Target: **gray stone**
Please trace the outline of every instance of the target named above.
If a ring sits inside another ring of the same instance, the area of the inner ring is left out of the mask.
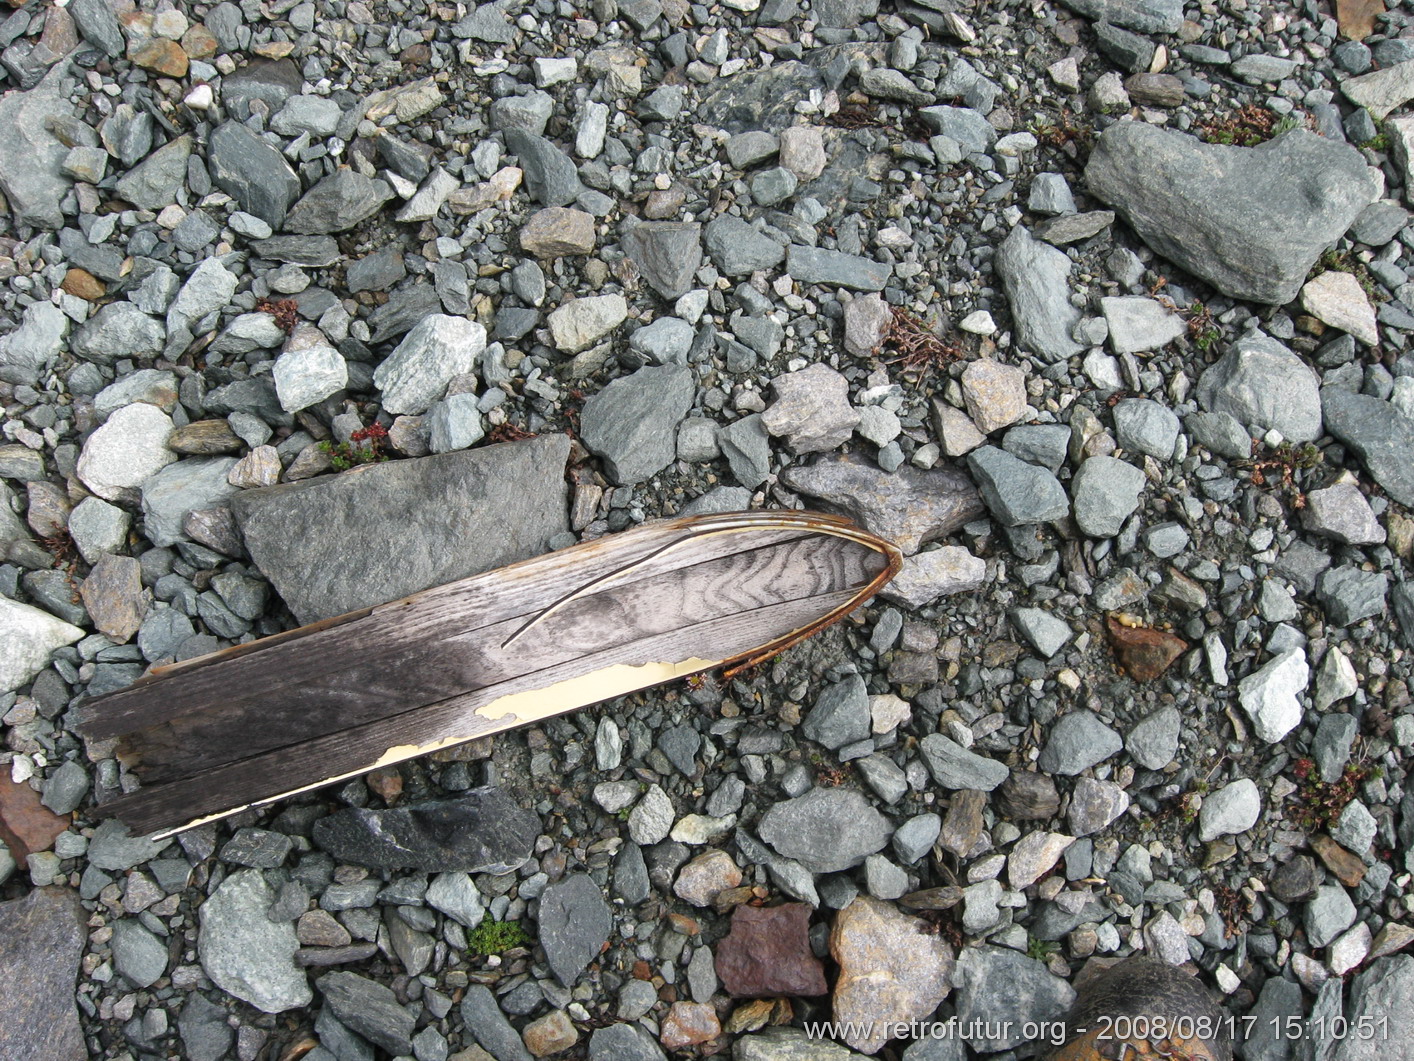
[[[144,534],[157,546],[168,546],[187,539],[184,528],[187,517],[194,511],[217,507],[237,491],[227,479],[237,460],[231,457],[210,457],[206,458],[189,458],[167,466],[144,481],[141,488]]]
[[[1183,20],[1183,6],[1180,0],[1062,0],[1065,6],[1095,22],[1105,22],[1146,34],[1170,34],[1178,32]]]
[[[172,420],[157,407],[144,403],[135,403],[116,411],[85,442],[77,464],[76,475],[94,493],[111,501],[134,496],[134,491],[163,469],[178,459],[165,445],[173,430]]]
[[[705,226],[704,237],[707,252],[721,273],[729,277],[745,276],[757,271],[773,269],[786,258],[786,248],[735,216],[724,214],[714,219]]]
[[[487,787],[469,790],[457,798],[399,806],[391,809],[346,808],[314,823],[314,842],[341,860],[376,869],[409,868],[425,872],[510,873],[527,861],[540,826],[538,816],[521,808],[499,788]]]
[[[572,987],[586,968],[599,954],[612,929],[611,913],[600,888],[589,875],[581,873],[570,875],[547,887],[540,897],[538,918],[539,940],[551,969],[564,986]]]
[[[434,314],[424,319],[408,332],[395,350],[375,370],[373,380],[382,393],[383,408],[390,413],[415,415],[423,413],[444,393],[453,377],[474,371],[479,357],[486,347],[486,333],[483,325],[460,317]]]
[[[1247,427],[1264,431],[1275,428],[1285,438],[1294,442],[1313,441],[1322,433],[1322,394],[1316,374],[1299,357],[1280,343],[1265,336],[1250,334],[1236,341],[1224,357],[1205,371],[1199,381],[1196,393],[1200,404],[1211,412],[1226,413]]]
[[[1206,144],[1184,134],[1139,122],[1117,122],[1101,134],[1084,173],[1091,194],[1121,212],[1149,246],[1232,297],[1282,305],[1295,298],[1313,263],[1383,191],[1383,182],[1354,149],[1299,128],[1253,148]]]
[[[804,795],[772,805],[761,818],[759,832],[762,839],[784,857],[797,861],[813,873],[835,873],[859,865],[867,856],[881,850],[888,844],[892,831],[887,820],[856,789],[836,788],[813,788]]]
[[[1339,781],[1349,760],[1353,743],[1359,729],[1358,720],[1351,714],[1331,713],[1322,715],[1312,742],[1312,754],[1321,780],[1329,784]]]
[[[789,447],[794,454],[829,451],[836,448],[849,439],[859,422],[859,413],[848,401],[848,382],[840,373],[821,363],[814,363],[803,369],[776,377],[771,383],[777,399],[762,413],[762,423],[773,436],[786,436]]]
[[[284,231],[304,235],[337,233],[353,228],[378,212],[394,194],[392,188],[384,181],[367,177],[353,169],[341,168],[318,182],[290,208],[283,225]],[[258,212],[246,206],[253,214]]]
[[[813,283],[862,291],[880,291],[886,286],[892,274],[892,266],[859,256],[838,251],[792,244],[787,250],[786,263],[787,272],[796,280],[803,283]]]
[[[1261,798],[1255,782],[1249,778],[1241,778],[1207,795],[1204,799],[1199,815],[1199,841],[1206,843],[1219,837],[1242,833],[1254,826],[1261,812]]]
[[[1242,679],[1238,687],[1240,704],[1252,719],[1257,736],[1270,743],[1278,742],[1301,722],[1303,710],[1297,696],[1306,690],[1310,675],[1309,666],[1303,649],[1295,648],[1278,654],[1257,670]]]
[[[964,1037],[971,1049],[988,1053],[1016,1048],[1027,1041],[1022,1028],[1061,1019],[1075,999],[1075,992],[1067,982],[1051,974],[1043,963],[1007,948],[986,945],[962,948],[953,977],[956,988],[957,1019],[963,1028],[976,1030]],[[1008,1014],[1007,1018],[999,1020],[997,1014]]]
[[[43,887],[30,890],[24,897],[0,904],[0,966],[6,970],[7,990],[0,994],[0,1026],[5,1029],[7,1055],[18,1061],[84,1061],[89,1056],[74,999],[82,954],[85,948],[85,913],[74,890],[58,887]]]
[[[633,333],[629,341],[630,348],[655,364],[686,364],[695,333],[687,322],[677,317],[662,317]]]
[[[1113,411],[1117,441],[1121,447],[1132,452],[1143,453],[1163,462],[1172,459],[1180,428],[1178,418],[1169,410],[1151,399],[1124,399],[1116,404]]]
[[[425,422],[430,450],[434,455],[466,449],[484,437],[485,430],[476,395],[469,393],[460,393],[433,404],[425,418]]]
[[[980,590],[986,582],[988,564],[962,547],[945,546],[905,557],[901,570],[879,593],[886,598],[917,609],[941,597]]]
[[[101,821],[90,841],[87,853],[88,864],[98,869],[112,871],[127,870],[152,859],[168,844],[167,840],[155,841],[146,836],[130,837],[127,828],[114,818]]]
[[[1077,208],[1070,186],[1063,175],[1058,173],[1039,173],[1033,180],[1029,192],[1027,206],[1032,211],[1050,216],[1075,213]]]
[[[801,732],[805,737],[833,750],[870,737],[871,721],[868,694],[862,679],[854,674],[843,680],[827,686],[817,698],[815,704],[802,723]]]
[[[238,282],[237,276],[228,270],[219,258],[206,258],[196,266],[167,310],[166,323],[170,339],[172,333],[188,331],[210,314],[227,306],[235,292]]]
[[[192,151],[192,140],[190,136],[181,136],[160,148],[118,180],[115,189],[120,197],[142,209],[159,210],[175,202],[177,191],[185,182],[187,174],[187,161]]]
[[[325,975],[316,982],[326,1004],[341,1024],[376,1045],[395,1055],[409,1055],[412,1050],[411,1037],[417,1021],[414,1014],[401,1006],[390,989],[372,980],[350,972],[340,971]]]
[[[58,63],[37,86],[27,91],[10,91],[0,98],[0,187],[16,222],[41,228],[58,229],[65,224],[61,206],[71,183],[61,170],[70,147],[50,130],[51,119],[62,122],[73,118],[74,109],[63,90],[64,79],[69,76],[67,63]]]
[[[829,454],[804,467],[792,465],[782,472],[781,481],[788,489],[812,497],[823,510],[847,515],[871,531],[895,543],[905,555],[911,556],[927,543],[946,538],[983,513],[982,500],[969,479],[960,471],[946,466],[924,471],[905,466],[892,473],[880,471],[874,463],[856,454]]]
[[[334,135],[343,113],[337,102],[330,98],[313,95],[297,95],[291,97],[270,121],[270,127],[276,132],[288,137],[295,137],[307,132],[312,138],[323,139]]]
[[[110,58],[118,58],[125,51],[125,41],[116,15],[106,0],[73,0],[67,9],[83,39],[97,48]]]
[[[1346,544],[1367,545],[1384,543],[1387,535],[1353,477],[1345,476],[1328,487],[1310,491],[1306,495],[1306,504],[1301,513],[1302,525],[1311,533]]]
[[[1317,595],[1331,623],[1339,627],[1344,627],[1384,613],[1388,590],[1388,576],[1382,572],[1366,571],[1354,566],[1345,566],[1324,571],[1317,581]]]
[[[1067,822],[1072,833],[1077,837],[1089,836],[1102,830],[1126,811],[1130,804],[1130,797],[1121,786],[1113,782],[1081,777],[1077,781],[1073,790],[1067,816]]]
[[[647,222],[629,229],[620,240],[624,251],[637,266],[644,280],[664,299],[675,300],[689,290],[703,258],[700,225],[696,223],[664,222]]]
[[[771,455],[768,434],[758,413],[741,418],[720,429],[716,435],[722,455],[726,457],[733,476],[746,487],[753,489],[765,482],[769,475]]]
[[[1060,482],[1047,470],[1025,462],[998,447],[984,446],[969,452],[967,460],[982,499],[993,516],[1008,527],[1060,520],[1068,514],[1070,506]]]
[[[1046,744],[1037,760],[1038,767],[1047,773],[1074,776],[1119,752],[1123,747],[1123,741],[1119,735],[1090,711],[1081,709],[1066,713],[1052,725]]]
[[[509,1023],[489,988],[475,983],[468,987],[460,1008],[462,1019],[470,1035],[487,1050],[496,1061],[533,1061],[518,1032]],[[474,1055],[468,1061],[478,1061]]]
[[[75,810],[89,793],[90,785],[87,773],[82,766],[72,760],[66,760],[45,782],[42,798],[43,805],[56,814],[63,816]]]
[[[644,1029],[636,1025],[627,1023],[618,1023],[594,1030],[588,1048],[588,1061],[665,1061],[665,1055],[662,1049]]]
[[[111,940],[114,969],[135,988],[141,989],[149,987],[165,974],[168,962],[167,946],[138,921],[122,917],[112,924],[113,935]]]
[[[202,968],[219,988],[270,1014],[308,1005],[313,996],[303,971],[295,964],[294,955],[299,946],[293,922],[271,922],[265,915],[276,896],[259,869],[243,869],[230,874],[200,908],[199,953]]]
[[[575,164],[567,155],[547,139],[520,128],[505,129],[506,144],[509,150],[518,157],[524,173],[525,188],[529,195],[543,206],[567,206],[578,197],[582,189]]]
[[[227,1055],[234,1043],[235,1031],[227,1022],[226,1010],[210,1002],[200,993],[192,992],[183,1006],[178,1021],[178,1027],[185,1052],[184,1056],[191,1061],[219,1061]]]
[[[1407,60],[1361,76],[1345,79],[1341,84],[1342,93],[1355,105],[1366,110],[1375,121],[1383,120],[1388,114],[1414,97],[1414,60]]]
[[[1325,387],[1319,395],[1326,429],[1359,456],[1370,474],[1391,496],[1404,505],[1414,504],[1414,424],[1389,403],[1371,395],[1353,393],[1336,387]]]
[[[1085,460],[1073,477],[1071,489],[1076,524],[1083,533],[1095,538],[1108,538],[1117,535],[1124,523],[1139,507],[1139,498],[1147,482],[1141,470],[1128,462],[1105,456],[1096,456]]]
[[[1172,762],[1178,751],[1181,726],[1181,715],[1175,707],[1163,707],[1147,715],[1132,727],[1125,739],[1125,749],[1140,765],[1152,770],[1160,770]]]
[[[545,552],[550,538],[569,529],[563,470],[570,444],[564,435],[550,434],[535,439],[416,459],[365,466],[350,473],[240,492],[231,505],[251,556],[301,622],[310,622],[391,600]],[[467,528],[493,528],[495,532],[468,534]]]
[[[950,106],[927,106],[918,111],[919,118],[934,131],[958,143],[966,154],[987,152],[996,141],[998,136],[996,130],[979,111],[971,108]]]
[[[583,408],[581,438],[587,448],[603,459],[610,478],[617,484],[630,484],[645,480],[669,465],[676,456],[675,429],[691,407],[695,391],[691,370],[679,364],[657,367],[646,367],[610,383],[586,402]]]
[[[1053,657],[1075,634],[1068,623],[1042,609],[1033,607],[1014,608],[1010,614],[1011,620],[1023,637],[1045,658]]]
[[[627,318],[628,306],[622,294],[578,297],[565,303],[549,313],[548,321],[554,346],[565,353],[580,353],[607,336]]]
[[[69,330],[69,320],[59,308],[46,301],[37,301],[24,308],[19,327],[12,332],[0,338],[0,380],[10,383],[34,386],[43,374],[48,372],[61,352],[63,341]]]
[[[1305,916],[1305,928],[1309,943],[1314,947],[1325,947],[1355,922],[1356,908],[1345,888],[1338,884],[1329,884],[1317,888],[1316,893],[1307,906]]]
[[[994,267],[1003,284],[1021,348],[1033,351],[1049,362],[1064,361],[1082,352],[1083,348],[1071,336],[1082,312],[1070,303],[1070,260],[1064,252],[1033,238],[1023,225],[1017,225],[1002,243],[995,256]]]
[[[1248,432],[1237,419],[1227,412],[1196,412],[1188,415],[1183,421],[1183,425],[1196,442],[1218,455],[1236,459],[1249,459],[1252,454],[1252,439]]]
[[[1004,764],[966,749],[942,734],[934,733],[923,738],[919,745],[926,767],[937,783],[945,789],[991,791],[1007,779],[1010,773]]]
[[[111,365],[124,358],[149,358],[160,354],[164,347],[166,336],[162,323],[149,316],[129,301],[115,301],[103,307],[75,330],[70,346],[75,354],[96,364]]]
[[[794,195],[798,184],[798,179],[793,172],[780,166],[763,170],[754,175],[750,184],[752,197],[756,204],[763,207],[776,206]]]
[[[1391,1027],[1395,1019],[1393,1015],[1407,1013],[1414,1005],[1414,959],[1404,954],[1377,958],[1352,978],[1349,1006],[1345,1015],[1350,1027],[1383,1028],[1382,1018],[1388,1017]],[[1364,1039],[1357,1033],[1337,1042],[1329,1056],[1334,1061],[1378,1061],[1391,1055],[1388,1040],[1378,1033]]]
[[[316,404],[343,389],[347,385],[348,371],[346,361],[318,329],[311,326],[303,326],[296,329],[273,368],[272,375],[281,407],[288,412],[295,412]]]
[[[291,204],[300,196],[300,184],[298,178],[277,148],[254,135],[241,122],[229,121],[218,126],[210,135],[207,150],[207,163],[212,181],[240,204],[241,209],[262,220],[274,230],[281,229]]]

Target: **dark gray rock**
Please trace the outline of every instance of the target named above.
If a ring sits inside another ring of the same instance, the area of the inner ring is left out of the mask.
[[[208,143],[207,164],[212,180],[239,203],[242,209],[266,222],[273,230],[281,229],[291,204],[300,196],[300,182],[278,149],[257,137],[239,122],[227,121],[211,132]]]
[[[284,220],[284,231],[301,235],[324,234],[342,232],[354,227],[375,214],[394,194],[390,186],[384,181],[366,177],[354,170],[341,168],[318,183],[293,205]]]
[[[858,790],[844,788],[813,788],[804,795],[775,804],[761,817],[759,836],[785,859],[795,860],[813,873],[831,873],[843,871],[859,864],[868,856],[887,847],[892,831],[888,822]]]
[[[717,439],[723,455],[727,460],[733,476],[748,488],[755,489],[769,477],[771,456],[768,433],[759,414],[753,414],[735,421],[718,431]]]
[[[803,721],[801,732],[805,737],[833,750],[870,737],[871,719],[868,693],[863,680],[858,675],[851,675],[843,680],[827,686],[818,697],[815,704]]]
[[[42,803],[57,815],[67,815],[77,808],[90,791],[89,775],[77,761],[67,760],[46,780],[42,797]]]
[[[951,739],[939,733],[933,733],[923,738],[919,745],[926,767],[937,783],[944,788],[955,790],[991,791],[1008,779],[1009,771],[1003,763],[966,749]]]
[[[415,1015],[400,1005],[391,989],[369,979],[344,970],[324,975],[317,983],[325,1003],[343,1025],[369,1041],[395,1055],[412,1054],[411,1036],[416,1024]]]
[[[883,472],[872,462],[857,454],[829,454],[804,467],[792,465],[781,473],[781,482],[789,489],[813,497],[822,509],[851,517],[871,531],[895,543],[907,556],[917,552],[924,543],[944,539],[985,512],[981,497],[965,473],[945,465],[926,471],[904,466],[892,473]]]
[[[1249,459],[1252,454],[1252,439],[1248,432],[1234,416],[1225,412],[1215,412],[1209,413],[1195,412],[1183,419],[1183,427],[1197,443],[1204,446],[1215,454],[1235,459]]]
[[[388,601],[547,551],[550,538],[569,529],[563,471],[570,445],[566,435],[554,434],[528,440],[422,458],[364,466],[344,474],[242,492],[232,499],[232,508],[254,561],[303,623]],[[468,528],[495,528],[495,532],[467,534]]]
[[[563,985],[572,987],[581,974],[598,955],[612,928],[611,913],[600,888],[588,874],[570,875],[547,887],[540,897],[538,918],[539,940],[551,969]]]
[[[994,267],[1003,284],[1020,345],[1036,353],[1049,362],[1065,361],[1083,351],[1070,334],[1081,318],[1081,311],[1070,303],[1070,259],[1063,251],[1033,238],[1023,225],[1017,225],[1002,243],[995,256]]]
[[[506,1018],[490,989],[480,984],[473,984],[468,987],[460,1008],[462,1019],[471,1036],[497,1061],[534,1061],[520,1035]]]
[[[70,149],[49,128],[50,119],[68,120],[73,117],[73,106],[62,92],[62,84],[68,73],[68,63],[59,63],[37,86],[25,92],[8,92],[0,101],[0,190],[8,201],[10,212],[18,223],[49,229],[60,229],[65,221],[60,206],[72,182],[62,173],[62,164]]]
[[[1064,490],[1057,478],[1045,469],[1025,462],[998,447],[983,446],[968,454],[967,461],[983,502],[995,518],[1009,527],[1054,521],[1065,517],[1069,512],[1070,506]]]
[[[638,267],[643,279],[664,299],[676,299],[689,290],[702,260],[701,226],[697,223],[665,222],[646,222],[626,231],[621,240],[622,249]]]
[[[318,846],[340,860],[377,869],[409,868],[429,872],[485,872],[496,874],[513,872],[528,859],[541,824],[537,815],[518,806],[503,790],[493,787],[471,789],[458,798],[413,804],[389,809],[346,808],[315,822],[313,836]]]
[[[299,69],[291,59],[282,59],[271,61],[257,59],[222,80],[221,91],[221,102],[240,117],[249,110],[251,100],[259,100],[267,105],[271,113],[277,113],[290,97],[300,94],[303,79]],[[239,8],[236,17],[239,21]]]
[[[1190,136],[1141,122],[1116,122],[1102,133],[1086,167],[1085,178],[1092,195],[1121,212],[1149,246],[1232,297],[1282,305],[1294,299],[1314,262],[1380,194],[1384,183],[1356,150],[1299,128],[1253,148],[1205,144]]]
[[[581,438],[586,448],[603,459],[610,478],[617,484],[632,484],[648,478],[670,464],[676,458],[676,428],[691,406],[695,391],[692,373],[685,365],[647,366],[630,375],[613,381],[584,403],[581,420]]]
[[[81,37],[110,58],[116,58],[124,54],[125,42],[120,25],[112,7],[104,0],[74,0],[67,8]]]
[[[1352,979],[1349,1005],[1345,1015],[1351,1028],[1378,1028],[1393,1027],[1399,1015],[1409,1013],[1414,1006],[1414,958],[1403,954],[1377,958]],[[1363,1039],[1358,1032],[1336,1042],[1330,1055],[1331,1061],[1380,1061],[1391,1056],[1390,1044],[1379,1032]]]
[[[175,202],[177,191],[185,182],[187,175],[187,163],[192,151],[192,137],[181,136],[164,145],[118,180],[115,189],[120,197],[141,208],[159,210]]]
[[[1037,761],[1038,767],[1047,773],[1073,776],[1115,754],[1123,748],[1123,738],[1088,710],[1073,710],[1062,717],[1052,725],[1047,741]]]
[[[1092,537],[1108,538],[1118,534],[1124,522],[1139,507],[1139,499],[1146,482],[1144,474],[1139,468],[1125,461],[1106,456],[1094,456],[1084,461],[1073,477],[1071,490],[1076,524],[1083,533]]]
[[[146,836],[131,837],[126,826],[114,818],[108,818],[100,823],[90,841],[87,853],[88,864],[102,870],[114,871],[130,869],[155,857],[169,841],[155,841]]]
[[[1383,613],[1388,589],[1388,576],[1381,572],[1366,571],[1354,566],[1343,566],[1325,571],[1317,580],[1317,595],[1332,625],[1343,627]]]
[[[1357,394],[1335,387],[1327,387],[1320,392],[1320,399],[1326,430],[1351,449],[1360,457],[1371,476],[1396,500],[1405,505],[1414,505],[1414,424],[1389,403],[1371,395]]]
[[[1177,33],[1183,21],[1183,0],[1062,0],[1065,6],[1095,22],[1105,22],[1149,35]]]
[[[1238,339],[1221,359],[1206,370],[1200,378],[1196,392],[1200,404],[1211,413],[1227,413],[1241,424],[1262,433],[1273,427],[1292,442],[1310,441],[1319,437],[1322,430],[1322,398],[1316,374],[1301,358],[1279,342],[1259,334],[1248,334]],[[1234,437],[1229,448],[1241,448]]]
[[[730,277],[747,276],[756,271],[773,269],[786,258],[786,248],[758,231],[740,218],[724,214],[709,222],[704,231],[707,252],[721,273]]]
[[[576,200],[582,189],[575,164],[565,153],[545,138],[520,128],[511,128],[504,131],[508,149],[518,157],[523,170],[525,187],[530,196],[544,206],[567,206]]]
[[[588,1050],[589,1061],[664,1061],[665,1055],[658,1043],[641,1027],[628,1023],[617,1023],[595,1030],[590,1039]]]
[[[794,279],[802,283],[812,283],[863,291],[882,291],[892,275],[892,266],[860,256],[827,249],[792,244],[787,250],[786,269]]]
[[[205,996],[196,991],[188,996],[178,1019],[178,1028],[188,1061],[219,1061],[226,1056],[234,1044],[235,1033],[228,1023],[226,1011],[208,1000]]]
[[[6,972],[6,990],[0,993],[0,1027],[4,1028],[7,1057],[15,1061],[84,1061],[89,1056],[74,1000],[80,959],[85,946],[85,914],[76,893],[66,888],[48,887],[32,890],[23,898],[0,904],[0,967]]]
[[[976,1028],[976,1033],[964,1037],[973,1050],[989,1053],[1015,1048],[1027,1041],[1022,1030],[1025,1026],[1058,1020],[1064,1016],[1075,998],[1075,991],[1066,981],[1051,974],[1044,964],[1016,951],[996,946],[965,947],[959,956],[953,979],[956,986],[957,1018],[964,1028]],[[1009,1014],[1005,1020],[996,1018],[999,1013]]]
[[[137,920],[121,918],[112,923],[113,935],[111,941],[114,969],[136,989],[148,988],[165,974],[168,962],[167,947],[161,940]]]
[[[776,132],[794,123],[797,103],[808,98],[812,92],[826,88],[819,71],[798,61],[785,61],[762,69],[743,71],[724,81],[702,101],[698,108],[698,116],[705,123],[732,133],[760,130]]]

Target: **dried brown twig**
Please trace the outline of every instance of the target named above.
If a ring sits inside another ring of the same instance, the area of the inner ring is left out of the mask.
[[[884,337],[884,345],[896,350],[901,355],[884,363],[900,365],[905,376],[920,378],[924,375],[962,357],[964,352],[958,344],[941,338],[914,315],[899,307],[892,307],[892,318]]]

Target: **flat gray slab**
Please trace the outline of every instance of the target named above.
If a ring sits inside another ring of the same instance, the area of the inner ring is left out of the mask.
[[[5,1046],[4,1055],[12,1061],[84,1061],[88,1056],[74,999],[76,977],[85,937],[84,913],[74,892],[59,888],[44,888],[31,891],[25,898],[0,905],[0,967],[5,970],[6,989],[0,993],[0,1022]]]
[[[340,474],[239,493],[230,502],[252,558],[303,624],[385,602],[545,552],[551,537],[568,530],[567,491],[563,476],[570,445],[567,435],[557,434],[465,451],[364,466]]]

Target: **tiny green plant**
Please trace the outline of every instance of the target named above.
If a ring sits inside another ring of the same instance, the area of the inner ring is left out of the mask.
[[[388,435],[387,427],[375,422],[367,427],[351,433],[349,443],[337,443],[327,440],[319,444],[319,448],[329,455],[333,469],[339,472],[360,465],[385,461],[389,458],[384,448]]]
[[[1059,943],[1040,939],[1030,935],[1027,946],[1027,956],[1038,961],[1046,961],[1059,951]]]
[[[468,933],[468,950],[472,953],[481,956],[498,955],[513,948],[527,946],[531,941],[530,935],[518,921],[498,921],[492,918],[491,914],[487,913],[479,925]]]
[[[1327,783],[1314,774],[1315,762],[1308,758],[1299,758],[1293,764],[1292,770],[1298,781],[1297,802],[1291,813],[1292,821],[1309,832],[1327,830],[1333,827],[1346,807],[1355,797],[1358,786],[1374,775],[1368,763],[1348,763],[1337,781]]]
[[[1187,312],[1188,317],[1187,326],[1189,335],[1197,348],[1204,353],[1211,351],[1221,337],[1221,333],[1210,310],[1200,301],[1194,301]]]

